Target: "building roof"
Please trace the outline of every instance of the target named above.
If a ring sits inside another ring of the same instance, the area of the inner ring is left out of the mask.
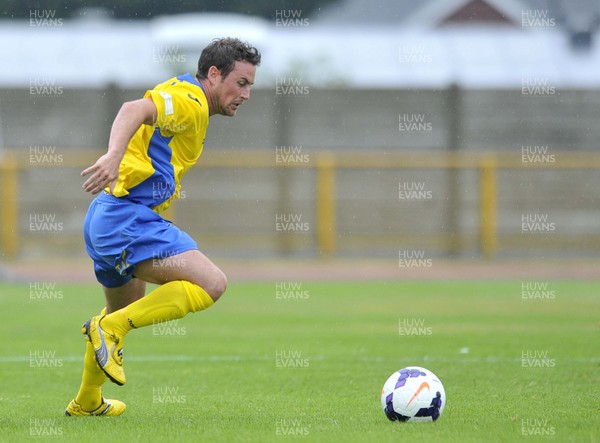
[[[478,16],[478,12],[485,11],[490,18],[484,21],[509,24],[515,26],[520,26],[521,22],[521,13],[525,7],[520,0],[432,0],[425,3],[406,19],[405,24],[416,26],[423,26],[432,28],[448,23],[449,18],[454,17],[453,23],[466,23],[483,21],[485,17]]]
[[[324,8],[312,18],[314,22],[322,25],[387,24],[394,24],[404,27],[435,27],[441,25],[448,17],[466,7],[472,6],[477,3],[485,3],[492,9],[497,11],[508,20],[517,25],[521,24],[522,15],[535,10],[553,20],[559,27],[565,25],[571,27],[583,28],[597,25],[600,15],[600,2],[596,0],[368,0],[341,0]],[[465,20],[464,23],[474,22],[478,20]]]
[[[263,56],[255,87],[274,88],[278,78],[301,78],[302,85],[365,88],[399,88],[422,87],[443,88],[452,83],[473,88],[520,88],[524,80],[531,79],[548,82],[555,87],[600,87],[600,40],[583,52],[574,51],[565,32],[555,27],[528,33],[517,27],[453,26],[430,29],[381,25],[328,26],[310,21],[303,27],[281,27],[262,19],[228,16],[194,15],[159,18],[144,23],[109,20],[87,21],[65,21],[59,26],[31,26],[28,22],[6,21],[0,27],[0,40],[11,44],[0,45],[0,58],[6,62],[0,73],[0,87],[29,87],[31,83],[53,83],[65,87],[101,88],[112,83],[120,86],[146,88],[177,74],[195,71],[200,50],[214,37],[235,36],[252,42],[261,50]]]

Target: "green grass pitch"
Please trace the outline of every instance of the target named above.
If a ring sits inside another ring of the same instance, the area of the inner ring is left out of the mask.
[[[438,442],[521,441],[598,441],[600,434],[600,338],[599,334],[600,282],[548,282],[537,298],[523,299],[522,282],[368,282],[279,284],[275,282],[232,284],[223,299],[207,311],[132,332],[125,341],[126,386],[105,385],[104,395],[127,402],[127,410],[121,418],[65,418],[64,409],[79,388],[84,342],[79,330],[82,322],[102,307],[101,290],[93,285],[0,285],[1,349],[0,441],[168,441],[247,442],[324,441],[434,441]],[[380,408],[380,390],[390,373],[409,365],[423,366],[435,372],[444,384],[448,401],[442,418],[434,423],[391,423]]]

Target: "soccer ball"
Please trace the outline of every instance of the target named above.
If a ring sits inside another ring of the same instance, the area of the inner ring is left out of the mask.
[[[388,378],[383,387],[381,399],[383,410],[388,419],[392,421],[429,422],[437,420],[441,415],[445,407],[446,399],[444,388],[440,380],[430,371],[421,367],[411,366],[397,371]]]

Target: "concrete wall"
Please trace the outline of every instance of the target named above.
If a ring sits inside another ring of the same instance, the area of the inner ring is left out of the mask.
[[[277,146],[293,145],[308,148],[360,149],[381,148],[392,150],[446,149],[451,145],[459,149],[519,152],[522,145],[546,145],[551,150],[598,150],[600,137],[600,91],[573,91],[551,90],[539,95],[528,95],[518,91],[462,91],[454,95],[448,91],[414,90],[322,90],[310,88],[306,94],[283,95],[271,90],[254,90],[250,101],[244,104],[235,118],[217,117],[212,119],[205,146],[221,149],[234,148],[258,148],[273,149]],[[142,96],[144,90],[68,90],[48,91],[44,94],[32,94],[29,89],[0,90],[0,117],[4,147],[25,147],[40,145],[101,148],[106,145],[111,124],[121,102]]]

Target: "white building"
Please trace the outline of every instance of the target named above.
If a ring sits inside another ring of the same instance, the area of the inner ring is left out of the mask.
[[[24,88],[40,84],[51,84],[66,87],[102,88],[111,83],[127,87],[153,84],[178,73],[195,71],[200,50],[215,37],[236,36],[253,43],[263,52],[263,61],[257,79],[257,88],[274,88],[278,79],[301,78],[304,85],[364,88],[405,88],[416,87],[441,88],[453,83],[472,88],[520,88],[524,86],[549,84],[559,88],[600,88],[600,44],[597,40],[598,1],[580,0],[559,3],[542,0],[375,0],[348,0],[330,6],[313,18],[302,17],[300,10],[274,20],[228,14],[196,14],[160,17],[147,21],[128,22],[91,14],[75,20],[65,20],[34,16],[26,20],[0,21],[0,41],[11,43],[0,45],[0,56],[5,66],[0,72],[0,88]]]

